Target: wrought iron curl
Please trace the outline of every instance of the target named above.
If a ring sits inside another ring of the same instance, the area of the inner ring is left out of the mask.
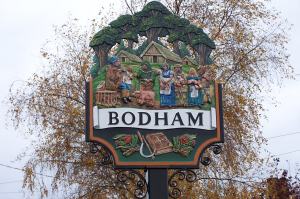
[[[212,145],[207,149],[212,150],[212,152],[216,155],[220,154],[222,151],[222,147],[219,145],[216,144]],[[210,165],[211,161],[211,158],[207,156],[203,156],[203,154],[202,155],[200,158],[201,165],[202,163],[205,167],[206,166]],[[204,153],[206,151],[202,152]]]
[[[134,194],[135,198],[141,199],[146,197],[148,189],[147,188],[147,184],[146,180],[143,175],[139,172],[135,170],[120,170],[117,174],[117,178],[119,182],[123,183],[126,185],[128,185],[132,183],[135,183],[136,187],[135,186]]]
[[[193,170],[187,169],[185,170],[178,170],[173,173],[170,177],[168,181],[169,187],[169,196],[172,198],[177,198],[181,197],[182,193],[181,189],[179,187],[179,181],[183,181],[185,180],[190,183],[192,183],[196,181],[197,179],[197,175]]]
[[[212,148],[214,154],[217,155],[221,153],[222,151],[222,147],[219,145],[213,145]]]
[[[103,165],[108,165],[112,164],[113,160],[111,159],[113,159],[109,151],[104,147],[97,143],[93,142],[91,143],[90,144],[90,152],[93,154],[99,154],[101,158],[99,162],[97,162],[98,164],[102,166]]]
[[[206,166],[210,165],[211,161],[211,158],[207,157],[201,157],[200,161],[202,165],[203,164],[205,166]]]

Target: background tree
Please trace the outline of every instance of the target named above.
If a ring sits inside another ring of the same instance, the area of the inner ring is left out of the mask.
[[[248,198],[240,196],[244,193],[244,187],[247,191],[246,193],[254,192],[259,194],[259,189],[255,189],[251,186],[256,184],[252,183],[261,179],[252,176],[259,176],[260,170],[264,170],[266,162],[259,154],[259,149],[265,143],[265,139],[261,136],[260,123],[264,110],[262,104],[263,98],[259,93],[269,93],[273,81],[281,82],[282,78],[289,78],[293,72],[292,68],[289,64],[288,57],[285,46],[287,42],[287,25],[280,20],[278,13],[268,9],[266,5],[267,1],[231,0],[221,1],[201,0],[192,0],[181,4],[178,14],[186,17],[196,25],[206,30],[209,36],[216,44],[216,48],[212,55],[214,63],[210,70],[219,80],[224,81],[224,107],[225,141],[223,153],[208,168],[201,167],[199,171],[200,177],[210,177],[211,180],[200,180],[193,189],[197,194],[204,195],[211,195],[211,198],[226,198],[228,191],[239,198]],[[237,181],[227,180],[221,179],[231,179],[240,176],[248,180],[250,184]],[[170,3],[174,1],[165,1]]]
[[[55,42],[65,44],[56,46],[62,54],[53,53],[48,49],[42,49],[41,53],[46,62],[43,73],[41,74],[33,74],[24,87],[12,88],[10,98],[9,96],[10,109],[9,113],[12,117],[13,123],[16,128],[24,128],[22,124],[26,124],[27,134],[34,134],[37,140],[32,143],[31,151],[27,154],[30,158],[24,167],[24,186],[31,191],[40,193],[40,198],[46,197],[51,190],[52,192],[59,191],[67,198],[108,198],[113,195],[119,198],[132,198],[133,192],[126,187],[118,182],[116,178],[116,171],[112,169],[112,164],[105,165],[99,160],[104,156],[103,149],[95,154],[91,154],[89,145],[85,141],[84,135],[85,117],[85,82],[89,76],[90,67],[93,63],[93,59],[94,53],[89,46],[90,39],[94,32],[89,30],[82,30],[76,19],[56,28],[56,35]],[[91,24],[91,30],[98,29],[100,22]],[[47,187],[45,182],[51,178],[51,187]],[[37,173],[45,173],[45,172],[53,174],[41,176]]]
[[[259,152],[265,141],[260,132],[260,119],[263,112],[261,92],[267,92],[277,75],[279,83],[282,78],[291,77],[293,70],[289,65],[285,47],[287,40],[285,24],[280,22],[277,13],[270,10],[265,5],[267,1],[233,0],[190,0],[176,3],[166,0],[164,4],[171,8],[172,12],[185,17],[191,21],[198,27],[203,28],[215,42],[216,50],[211,54],[214,62],[209,71],[224,83],[224,106],[225,142],[222,155],[216,157],[209,167],[200,166],[198,172],[198,179],[188,191],[190,195],[199,197],[220,198],[249,198],[254,195],[259,195],[261,191],[258,177],[266,172],[259,173],[267,163],[260,157]],[[49,191],[40,177],[35,173],[49,170],[53,173],[52,184],[52,192],[60,188],[65,188],[66,197],[73,198],[108,198],[114,194],[121,198],[130,198],[132,193],[116,182],[115,172],[110,165],[104,166],[99,163],[99,157],[104,155],[100,152],[95,156],[90,154],[88,145],[84,141],[84,82],[87,77],[92,58],[92,54],[88,46],[89,38],[92,34],[78,31],[72,23],[59,29],[57,33],[58,38],[63,40],[64,46],[59,46],[64,54],[58,54],[47,51],[42,52],[48,63],[45,67],[45,72],[41,74],[34,74],[24,87],[11,90],[11,94],[9,99],[10,109],[9,113],[16,127],[26,123],[29,133],[36,135],[39,139],[39,143],[33,146],[32,157],[24,167],[25,173],[24,184],[30,191],[39,191],[43,197]],[[116,43],[116,38],[107,38],[99,33],[94,41],[99,39],[99,43],[92,43],[91,46],[101,44],[110,46]],[[145,1],[135,1],[135,9],[140,5]],[[155,40],[155,36],[149,31],[150,36]],[[210,157],[210,151],[203,155]]]

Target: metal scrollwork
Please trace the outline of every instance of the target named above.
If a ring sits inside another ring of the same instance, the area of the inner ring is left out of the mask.
[[[222,151],[222,147],[220,145],[214,144],[215,145],[211,145],[209,148],[211,151],[212,149],[212,152],[216,155],[220,154]],[[203,156],[203,153],[200,159],[201,164],[204,164],[202,165],[206,166],[210,165],[211,162],[211,158],[207,156]]]
[[[135,198],[141,199],[146,197],[148,189],[147,188],[147,184],[146,180],[142,174],[135,170],[120,170],[117,175],[117,177],[118,181],[126,185],[128,185],[134,183],[135,183],[136,186],[135,187],[134,194]]]
[[[91,144],[90,142],[90,152],[93,154],[95,154],[101,150],[97,147],[100,146],[96,143],[92,142]]]
[[[201,157],[200,161],[202,165],[206,166],[210,165],[211,161],[211,158],[207,157]]]
[[[190,183],[192,183],[196,181],[197,179],[197,174],[192,170],[186,169],[188,170],[178,170],[173,173],[170,177],[168,181],[169,187],[169,196],[172,198],[177,198],[181,197],[182,193],[181,189],[179,187],[180,181],[184,181],[185,180]]]
[[[211,147],[214,154],[217,155],[221,153],[222,151],[222,147],[219,145],[212,145]]]
[[[98,163],[101,165],[107,165],[112,164],[113,160],[112,162],[112,157],[108,150],[103,147],[97,143],[93,143],[95,142],[91,143],[90,144],[90,152],[94,154],[100,153],[99,154],[101,158],[100,162]]]

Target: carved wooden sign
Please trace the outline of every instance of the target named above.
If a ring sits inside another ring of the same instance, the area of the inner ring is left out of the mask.
[[[214,42],[204,33],[202,29],[192,24],[187,20],[174,15],[159,2],[154,1],[149,3],[139,12],[133,15],[123,15],[95,34],[90,45],[95,51],[94,64],[91,70],[92,77],[87,83],[86,140],[90,142],[96,142],[106,147],[112,155],[115,167],[148,168],[178,168],[183,167],[198,168],[199,160],[204,150],[209,146],[215,143],[223,142],[222,95],[222,86],[213,79],[213,70],[211,65],[210,53],[215,47]],[[116,44],[119,44],[113,55],[109,55]]]

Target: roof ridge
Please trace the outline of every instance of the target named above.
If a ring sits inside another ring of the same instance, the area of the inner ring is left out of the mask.
[[[165,59],[169,59],[173,61],[180,62],[183,60],[180,57],[180,56],[173,52],[168,48],[154,41],[151,41],[144,51],[142,52],[140,56],[143,57],[144,55],[149,49],[153,44],[162,55]]]

